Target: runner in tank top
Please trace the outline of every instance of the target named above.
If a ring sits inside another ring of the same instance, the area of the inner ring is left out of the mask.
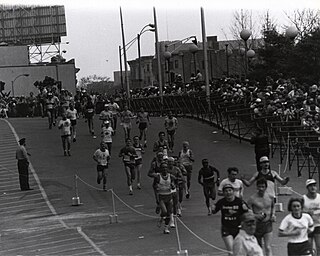
[[[147,129],[148,125],[151,125],[151,123],[148,112],[144,111],[144,109],[145,108],[141,107],[139,112],[137,114],[136,122],[138,125],[139,131],[140,133],[139,138],[141,142],[143,138],[144,143],[144,147],[147,147]]]
[[[255,173],[250,179],[251,180],[247,180],[243,178],[241,179],[246,186],[250,186],[251,185],[257,180],[263,178],[268,181],[267,182],[268,186],[267,187],[266,193],[274,197],[275,199],[275,183],[276,179],[281,185],[285,185],[289,182],[289,177],[284,178],[280,177],[278,173],[277,172],[270,169],[270,167],[269,160],[267,156],[264,156],[260,158],[261,171]]]
[[[180,163],[184,166],[187,172],[186,179],[186,198],[189,199],[190,197],[190,190],[192,171],[193,167],[192,165],[194,161],[193,154],[192,150],[189,147],[189,143],[188,141],[184,141],[182,144],[182,149],[179,153],[179,159]]]
[[[144,150],[142,145],[141,145],[139,141],[139,137],[138,136],[134,136],[133,139],[133,147],[134,147],[136,151],[135,164],[136,173],[137,181],[137,189],[141,189],[141,177],[142,159],[142,154],[144,154]]]
[[[66,114],[67,112],[67,118],[69,118],[71,122],[71,133],[73,138],[73,142],[76,142],[76,133],[77,117],[77,111],[74,106],[74,104],[70,104],[69,109],[68,107]]]

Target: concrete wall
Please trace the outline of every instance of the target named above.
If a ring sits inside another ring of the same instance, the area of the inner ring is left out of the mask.
[[[0,57],[1,55],[0,62],[0,66],[21,66],[28,65],[29,61],[28,46],[1,46],[0,49]]]
[[[74,63],[58,63],[54,65],[50,64],[46,65],[34,65],[20,66],[0,67],[0,80],[6,83],[4,92],[12,91],[12,82],[16,77],[22,74],[29,74],[29,77],[22,76],[16,79],[13,84],[14,88],[14,92],[15,96],[20,96],[22,95],[27,96],[31,91],[38,95],[38,89],[34,85],[34,81],[43,81],[46,75],[47,76],[51,77],[58,81],[62,81],[62,88],[66,89],[75,95],[76,87],[76,82],[75,67]],[[12,97],[12,92],[10,94]]]

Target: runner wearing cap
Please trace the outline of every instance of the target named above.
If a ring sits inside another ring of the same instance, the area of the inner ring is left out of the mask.
[[[211,211],[210,198],[215,201],[216,195],[216,189],[215,185],[216,183],[219,187],[220,178],[220,174],[218,170],[214,167],[210,165],[208,159],[203,159],[202,162],[203,167],[199,170],[198,179],[198,183],[203,186],[203,191],[205,198],[205,202],[208,209],[208,215],[211,215]]]
[[[254,235],[256,228],[256,219],[254,214],[250,212],[246,212],[248,213],[244,213],[241,217],[241,228],[233,243],[233,256],[264,256],[263,251],[259,244],[258,243],[256,238]]]
[[[109,105],[107,104],[104,105],[104,110],[100,112],[99,116],[99,120],[103,121],[102,122],[102,126],[103,126],[103,122],[106,121],[112,122],[111,123],[111,127],[113,127],[112,124],[113,120],[113,116],[111,111],[109,109]]]
[[[316,180],[312,179],[308,179],[306,182],[307,194],[303,195],[304,203],[304,210],[307,214],[308,212],[312,218],[314,222],[314,231],[311,233],[309,233],[309,241],[312,245],[314,240],[315,243],[317,252],[317,256],[319,256],[320,254],[320,195],[317,191],[317,184]]]
[[[260,246],[262,247],[262,240],[264,241],[264,245],[266,254],[266,256],[272,256],[272,251],[271,242],[273,234],[273,223],[276,220],[274,204],[274,198],[270,195],[266,193],[267,185],[267,181],[264,179],[259,179],[256,183],[257,191],[255,194],[251,195],[248,201],[248,205],[252,210],[256,218],[256,230],[254,234]]]
[[[235,196],[240,197],[238,198],[243,198],[243,193],[244,189],[242,181],[239,179],[237,179],[237,176],[239,172],[239,169],[236,167],[229,167],[227,170],[228,174],[228,178],[223,179],[220,184],[218,188],[218,195],[223,196],[223,188],[226,184],[230,184],[234,188],[234,192]]]
[[[239,231],[240,217],[243,213],[248,211],[248,208],[245,202],[241,199],[235,196],[234,191],[234,187],[230,184],[225,184],[222,189],[224,197],[216,202],[212,207],[212,213],[214,214],[221,210],[221,234],[226,247],[229,252],[228,256],[232,256],[233,242],[234,239],[237,235]]]
[[[101,134],[102,139],[102,143],[104,143],[104,145],[108,150],[111,157],[112,141],[112,137],[114,133],[114,131],[110,124],[110,121],[106,120],[103,123]]]
[[[266,156],[264,156],[260,158],[261,171],[259,173],[258,171],[248,180],[241,178],[242,182],[247,186],[251,186],[255,181],[260,179],[263,178],[268,181],[267,182],[267,188],[266,192],[275,198],[275,183],[276,179],[281,185],[285,185],[289,182],[289,177],[282,178],[279,175],[276,171],[270,169],[269,158]]]

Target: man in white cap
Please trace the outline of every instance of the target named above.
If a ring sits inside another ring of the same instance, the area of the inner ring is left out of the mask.
[[[270,169],[270,165],[268,156],[262,156],[259,161],[261,167],[261,171],[257,172],[248,180],[241,178],[242,182],[247,186],[248,186],[252,185],[255,181],[263,178],[268,181],[267,182],[267,188],[266,193],[274,197],[275,199],[275,183],[276,179],[281,185],[285,185],[289,182],[289,177],[282,178],[276,171]]]
[[[256,220],[255,215],[251,212],[246,212],[248,213],[244,213],[241,217],[241,228],[233,243],[233,256],[264,256],[262,248],[259,245],[255,236],[254,235],[256,228]]]
[[[313,232],[309,234],[309,239],[311,243],[315,242],[316,247],[317,255],[318,256],[320,255],[320,195],[317,191],[317,184],[316,180],[312,179],[307,179],[306,183],[307,193],[308,194],[303,195],[304,203],[304,208],[305,212],[309,213],[312,218],[314,222],[314,230]]]

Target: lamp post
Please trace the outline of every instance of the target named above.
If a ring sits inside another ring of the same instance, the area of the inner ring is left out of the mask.
[[[253,33],[249,30],[245,29],[240,32],[240,37],[244,40],[245,46],[245,56],[244,54],[245,62],[245,78],[247,77],[248,69],[248,63],[247,54],[246,54],[248,50],[247,41],[251,35]]]
[[[17,76],[12,80],[11,87],[12,85],[12,91],[13,97],[15,97],[14,88],[14,83],[18,78],[23,76],[27,77],[30,75],[28,74],[21,74]]]
[[[189,47],[189,51],[191,52],[193,56],[194,68],[194,73],[196,76],[197,71],[196,62],[196,54],[198,50],[198,48],[196,44],[194,44]]]
[[[148,31],[155,32],[155,25],[153,24],[146,24],[141,30],[139,34],[137,34],[138,51],[138,55],[139,69],[138,67],[139,86],[141,89],[142,78],[141,61],[141,53],[140,38],[142,34]],[[149,27],[152,29],[144,30],[148,27]]]
[[[179,55],[181,57],[182,65],[182,71],[183,83],[185,83],[185,73],[184,58],[184,53],[182,52],[180,52]]]

